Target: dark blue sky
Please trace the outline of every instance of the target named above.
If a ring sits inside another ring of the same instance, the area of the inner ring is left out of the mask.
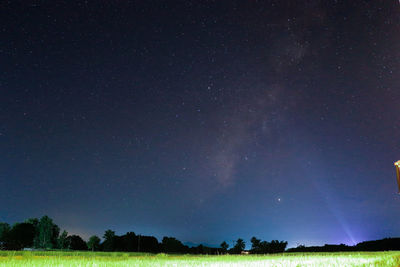
[[[312,1],[94,1],[90,2],[34,1],[22,4],[2,2],[0,8],[0,220],[11,223],[48,214],[63,229],[87,237],[93,234],[101,235],[108,227],[120,234],[130,231],[157,236],[174,236],[185,242],[216,244],[253,236],[266,240],[289,240],[289,246],[334,243],[351,244],[366,240],[400,236],[400,199],[398,195],[393,162],[400,159],[400,72],[400,8],[398,1]]]

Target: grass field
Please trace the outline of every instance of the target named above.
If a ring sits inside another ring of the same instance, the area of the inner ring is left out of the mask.
[[[334,253],[293,253],[262,255],[230,255],[216,256],[194,255],[176,255],[156,254],[105,252],[71,252],[49,251],[0,251],[0,266],[83,266],[88,267],[94,266],[99,267],[108,266],[112,267],[121,266],[215,266],[278,266],[286,267],[303,266],[400,266],[400,251],[380,252],[356,252]]]

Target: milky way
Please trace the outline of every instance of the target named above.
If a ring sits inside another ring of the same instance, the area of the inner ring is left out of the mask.
[[[291,247],[297,244],[353,243],[365,240],[398,236],[399,203],[393,162],[400,159],[399,82],[399,1],[263,1],[154,1],[75,3],[56,2],[34,5],[1,2],[0,91],[0,221],[11,223],[47,214],[63,229],[87,237],[110,228],[121,234],[130,231],[140,234],[175,236],[184,242],[215,244],[240,238],[247,240],[253,236],[266,240],[288,240]]]

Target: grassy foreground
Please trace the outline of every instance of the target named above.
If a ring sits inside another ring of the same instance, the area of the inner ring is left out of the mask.
[[[69,266],[102,267],[108,266],[112,267],[121,266],[222,266],[250,266],[280,266],[284,267],[305,266],[400,266],[400,251],[380,252],[355,252],[333,253],[293,253],[262,255],[230,255],[216,256],[194,255],[176,255],[156,254],[105,252],[72,252],[50,251],[0,251],[0,266]]]

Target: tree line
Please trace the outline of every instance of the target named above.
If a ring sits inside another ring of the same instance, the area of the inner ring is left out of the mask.
[[[0,223],[0,249],[7,250],[20,250],[26,248],[41,249],[80,250],[103,251],[140,252],[161,253],[210,254],[241,254],[245,249],[245,242],[242,238],[237,239],[234,245],[230,248],[226,241],[222,242],[219,248],[209,247],[202,245],[191,247],[185,245],[176,238],[164,236],[160,243],[154,236],[138,235],[133,232],[128,232],[123,235],[116,235],[115,231],[107,230],[104,232],[103,239],[95,235],[90,237],[86,243],[79,235],[69,235],[67,231],[60,232],[60,228],[55,224],[51,218],[46,215],[41,218],[32,218],[20,223],[15,223],[12,227],[7,223]],[[285,251],[288,242],[274,240],[270,242],[263,241],[254,237],[251,240],[251,248],[250,253],[255,254],[277,253]]]
[[[300,245],[295,248],[291,248],[286,251],[289,252],[329,252],[362,251],[381,251],[396,250],[400,250],[400,238],[385,238],[380,240],[364,241],[356,244],[356,245],[351,246],[344,244],[335,245],[333,244],[326,244],[323,246],[310,246],[308,247],[304,245]]]

